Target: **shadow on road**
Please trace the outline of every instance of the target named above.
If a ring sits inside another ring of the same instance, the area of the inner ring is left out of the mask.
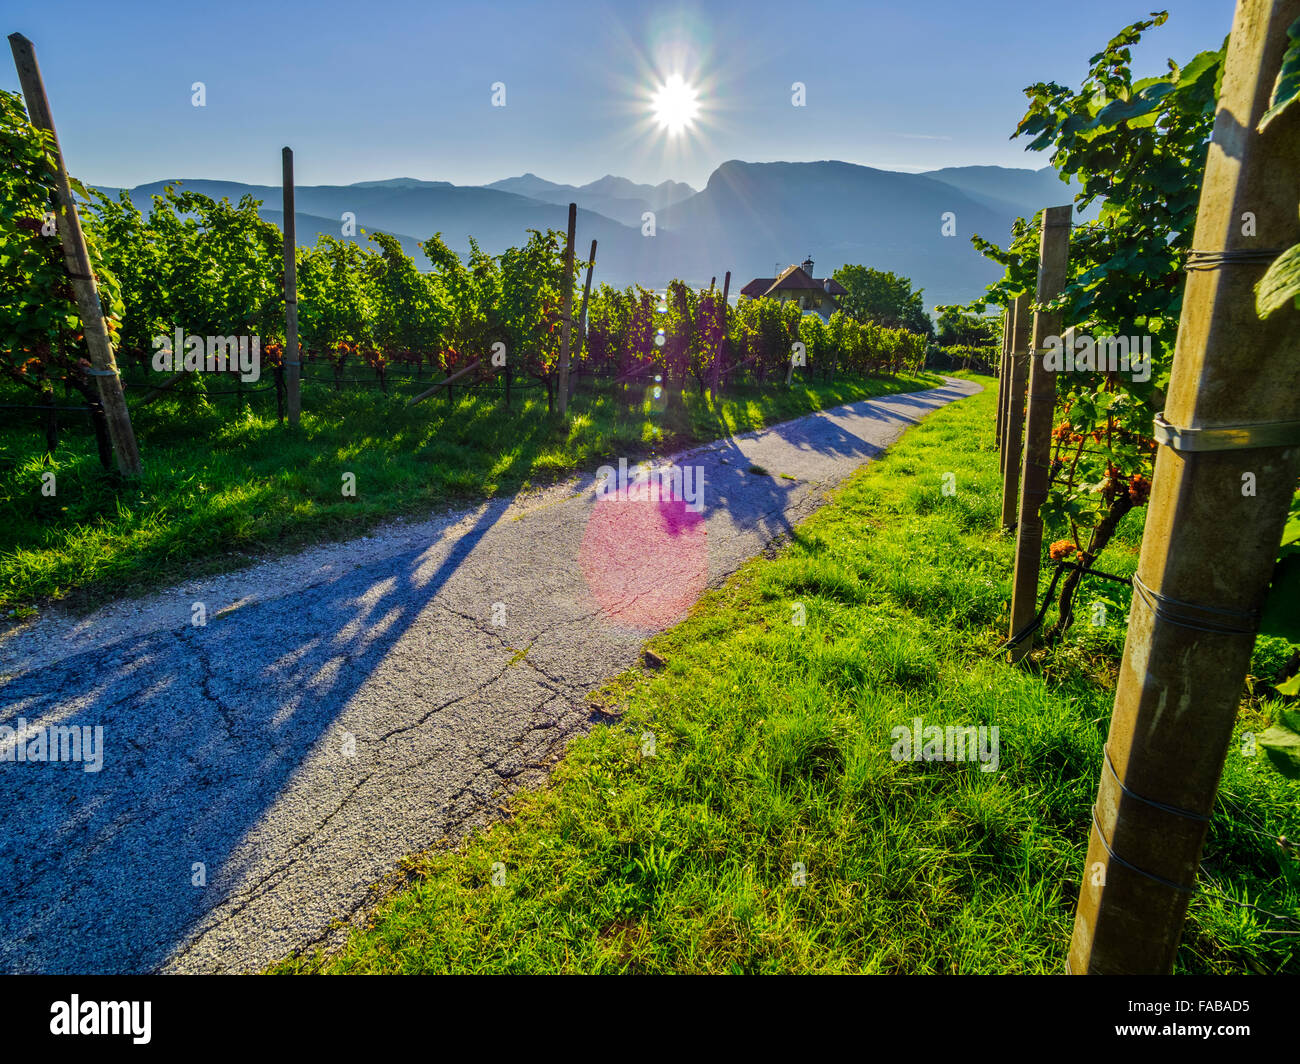
[[[312,748],[327,737],[341,710],[500,517],[509,500],[486,504],[476,522],[430,576],[420,573],[427,547],[364,565],[300,596],[262,601],[179,632],[156,632],[146,644],[123,641],[17,677],[0,686],[0,725],[54,726],[103,727],[104,763],[100,772],[85,772],[81,763],[0,763],[0,807],[7,813],[0,848],[0,901],[5,912],[0,967],[10,971],[91,973],[152,970],[165,961],[195,921],[220,902],[245,871],[227,862],[246,832],[259,821]],[[207,887],[194,886],[195,863],[204,865]]]
[[[156,632],[143,641],[125,640],[0,681],[0,725],[103,727],[105,752],[102,772],[84,772],[82,764],[0,761],[0,806],[6,813],[0,844],[0,900],[4,913],[0,968],[11,971],[100,973],[153,970],[168,960],[202,918],[253,874],[235,858],[241,844],[283,794],[293,774],[322,742],[335,742],[339,715],[501,518],[511,500],[489,503],[430,573],[431,545],[362,565],[324,584],[210,617],[206,626]],[[734,438],[691,452],[708,469],[704,518],[719,515],[741,529],[756,529],[769,539],[793,530],[785,510],[797,483],[755,472]],[[764,431],[801,451],[863,461],[883,450],[825,416],[792,421]],[[907,394],[888,397],[896,413],[857,403],[855,413],[906,424],[961,392],[947,387],[924,400]],[[435,646],[415,664],[434,678],[445,667]],[[669,507],[670,536],[691,539],[692,525]],[[486,571],[500,562],[490,551],[474,560]],[[208,885],[195,885],[201,865]]]

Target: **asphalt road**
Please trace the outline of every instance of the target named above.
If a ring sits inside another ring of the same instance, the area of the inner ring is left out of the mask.
[[[408,854],[457,840],[493,819],[511,790],[541,779],[568,739],[592,725],[588,693],[636,662],[645,638],[679,620],[706,585],[715,585],[820,505],[827,490],[874,456],[926,412],[980,388],[952,378],[939,389],[855,403],[672,456],[676,464],[704,470],[704,507],[698,514],[679,502],[597,501],[593,471],[569,484],[417,523],[396,523],[366,538],[319,548],[76,617],[52,612],[0,639],[0,725],[55,726],[103,727],[102,769],[89,773],[81,763],[0,760],[0,970],[20,972],[254,971],[300,947],[338,942],[339,922],[367,909],[378,883]],[[193,625],[195,602],[204,603],[206,626]]]

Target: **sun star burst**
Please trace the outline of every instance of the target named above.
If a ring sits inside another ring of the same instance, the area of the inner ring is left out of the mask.
[[[655,91],[651,99],[652,114],[659,127],[671,135],[676,135],[691,127],[700,109],[697,90],[686,82],[678,73],[668,77],[662,86]]]

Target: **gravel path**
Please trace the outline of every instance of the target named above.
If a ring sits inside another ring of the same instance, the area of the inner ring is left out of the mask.
[[[851,404],[673,456],[677,465],[704,469],[704,512],[669,503],[596,501],[593,474],[560,486],[422,522],[397,522],[364,539],[330,545],[75,617],[53,611],[0,639],[0,725],[36,727],[103,728],[102,770],[87,772],[85,764],[0,761],[0,906],[0,970],[26,972],[247,971],[309,944],[338,942],[343,922],[373,902],[375,885],[409,853],[456,841],[492,819],[513,789],[541,779],[568,739],[592,725],[588,693],[636,662],[644,639],[678,620],[706,585],[715,585],[821,504],[827,491],[933,408],[978,391],[979,385],[950,378],[943,388]],[[196,601],[206,609],[206,626],[192,625]]]

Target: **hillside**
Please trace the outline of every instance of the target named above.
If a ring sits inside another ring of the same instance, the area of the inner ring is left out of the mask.
[[[427,264],[417,245],[437,231],[457,253],[467,254],[471,235],[493,255],[524,242],[527,229],[565,228],[568,202],[578,202],[578,254],[584,255],[591,239],[599,240],[596,281],[660,288],[676,276],[698,285],[732,270],[734,292],[752,278],[812,255],[820,276],[852,262],[903,273],[925,290],[926,305],[968,301],[998,274],[969,244],[972,233],[1003,240],[1013,219],[1052,203],[1068,202],[1073,192],[1049,171],[964,166],[915,175],[835,161],[752,163],[732,159],[717,168],[701,192],[671,180],[652,187],[609,175],[583,186],[558,184],[529,173],[477,187],[407,178],[296,188],[299,240],[311,244],[319,233],[338,233],[343,212],[352,212],[360,229],[393,233],[422,266]],[[252,195],[262,202],[261,216],[279,225],[279,187],[199,179],[185,181],[183,186],[216,198]],[[167,182],[154,182],[129,191],[142,210]],[[641,235],[642,214],[654,210],[657,228],[654,238]],[[954,214],[955,236],[942,236],[943,218]]]

